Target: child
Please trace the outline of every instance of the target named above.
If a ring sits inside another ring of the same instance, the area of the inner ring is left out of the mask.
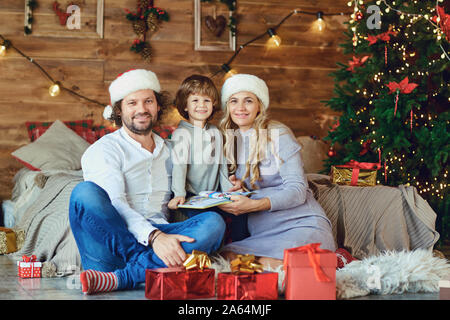
[[[199,75],[192,75],[184,80],[176,94],[175,103],[178,111],[187,121],[181,120],[178,127],[172,134],[171,140],[173,144],[172,155],[173,168],[172,173],[172,190],[175,197],[169,202],[168,207],[173,210],[177,209],[178,205],[183,204],[188,196],[197,195],[202,191],[229,191],[233,186],[229,179],[227,166],[223,154],[223,138],[218,128],[208,122],[217,110],[220,110],[220,99],[219,94],[212,80],[207,77]],[[247,215],[235,216],[215,208],[230,225],[231,233],[228,240],[235,241],[243,239],[249,235],[247,227]],[[182,209],[186,215],[191,216],[203,212],[200,210],[192,210]]]

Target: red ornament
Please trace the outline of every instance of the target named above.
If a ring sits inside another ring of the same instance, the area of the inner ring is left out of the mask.
[[[364,16],[362,12],[361,11],[357,11],[355,14],[355,19],[356,21],[360,21],[362,20]]]
[[[351,71],[352,73],[355,71],[355,67],[359,67],[362,66],[369,57],[370,56],[365,56],[361,58],[356,58],[358,57],[353,56],[353,60],[351,60],[347,63],[349,63],[349,67],[345,70]]]
[[[328,156],[330,157],[334,157],[336,154],[336,152],[333,147],[331,147],[328,152]]]

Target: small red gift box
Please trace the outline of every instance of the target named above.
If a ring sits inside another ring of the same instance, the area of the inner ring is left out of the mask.
[[[219,273],[217,281],[217,299],[222,300],[276,300],[278,297],[278,273],[274,272],[265,272],[250,274],[244,273],[237,274],[229,272],[224,273]]]
[[[172,268],[146,269],[145,294],[146,298],[154,300],[177,300],[210,298],[215,296],[215,270],[213,269],[206,268],[202,270],[198,269],[187,270],[182,267],[176,267]]]
[[[36,257],[37,256],[33,255],[29,257],[25,255],[21,257],[23,261],[19,261],[17,262],[18,268],[18,276],[22,278],[40,278],[41,276],[41,271],[42,263],[36,261]]]
[[[296,248],[286,249],[284,253],[285,287],[285,298],[288,300],[336,300],[336,276],[337,258],[335,253],[329,250],[319,249],[320,243],[313,243],[308,245]]]

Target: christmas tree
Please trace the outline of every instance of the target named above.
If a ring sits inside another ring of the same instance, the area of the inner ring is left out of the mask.
[[[347,64],[339,63],[339,69],[332,73],[335,83],[333,98],[325,102],[332,110],[339,111],[341,115],[330,129],[326,139],[332,143],[326,164],[328,170],[334,165],[344,164],[351,160],[362,162],[381,163],[381,168],[377,174],[377,183],[392,186],[404,185],[413,186],[438,214],[436,228],[442,239],[450,239],[450,222],[448,189],[450,140],[449,130],[450,116],[449,74],[450,60],[449,54],[450,20],[449,1],[438,0],[430,1],[421,0],[409,1],[365,1],[356,0],[348,3],[354,10],[345,33],[348,39],[341,46],[350,59]]]

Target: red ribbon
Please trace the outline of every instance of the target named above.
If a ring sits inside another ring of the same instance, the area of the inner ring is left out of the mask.
[[[36,262],[36,256],[34,255],[30,256],[32,257],[25,256],[27,255],[23,255],[22,258],[23,262]]]
[[[287,260],[286,256],[288,252],[299,252],[308,254],[309,261],[314,271],[317,281],[322,282],[331,282],[331,279],[325,274],[320,265],[320,257],[318,253],[333,253],[332,251],[324,249],[319,248],[321,243],[312,243],[307,245],[295,248],[287,249],[284,252],[284,266],[285,274],[287,274]]]

